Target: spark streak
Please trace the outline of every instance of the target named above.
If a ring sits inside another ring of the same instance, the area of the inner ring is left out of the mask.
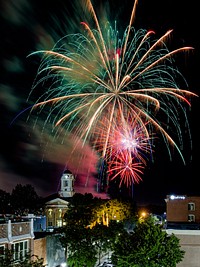
[[[143,154],[152,152],[151,146],[152,136],[160,132],[167,146],[175,146],[184,162],[184,158],[178,145],[156,117],[158,113],[163,113],[175,127],[178,133],[182,133],[177,118],[177,112],[175,108],[177,104],[181,107],[185,104],[190,105],[190,97],[197,95],[185,89],[179,89],[175,80],[177,76],[185,81],[180,72],[174,67],[173,55],[182,52],[192,50],[192,47],[184,47],[169,51],[166,44],[172,30],[168,31],[156,41],[150,39],[155,32],[141,29],[137,31],[132,27],[138,1],[135,1],[132,11],[130,21],[122,36],[119,36],[119,32],[108,22],[102,26],[98,18],[91,0],[85,0],[88,11],[94,21],[96,27],[92,28],[88,22],[81,22],[84,32],[66,35],[49,51],[36,51],[30,55],[42,54],[43,58],[38,71],[38,81],[33,85],[33,89],[46,81],[50,88],[35,104],[33,108],[41,107],[41,111],[47,104],[51,104],[58,108],[59,112],[52,111],[55,116],[55,126],[63,125],[70,132],[77,136],[77,140],[83,139],[83,146],[87,140],[100,154],[100,157],[108,161],[108,174],[114,171],[114,175],[111,179],[121,176],[120,186],[123,182],[128,186],[132,183],[141,181],[141,173],[147,161]],[[115,138],[121,134],[140,142],[138,147],[124,149],[124,144]]]

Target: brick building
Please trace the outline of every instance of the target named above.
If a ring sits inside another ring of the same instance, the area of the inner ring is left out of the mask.
[[[196,196],[178,195],[167,195],[167,198],[165,199],[166,203],[166,218],[168,223],[183,223],[196,224],[200,224],[200,196]]]
[[[20,260],[21,256],[26,256],[27,253],[30,253],[31,255],[35,255],[40,258],[43,258],[45,266],[50,267],[61,266],[65,266],[66,260],[65,250],[59,240],[60,236],[59,234],[55,234],[48,232],[34,232],[33,223],[34,218],[28,218],[27,220],[20,218],[12,220],[11,219],[7,220],[1,220],[0,225],[0,257],[4,257],[3,252],[6,249],[12,249],[14,252],[14,259],[16,262]]]
[[[16,260],[17,261],[20,257],[20,255],[25,256],[29,251],[33,252],[34,248],[34,239],[33,224],[33,220],[21,221],[17,221],[15,218],[14,220],[8,219],[10,220],[1,221],[0,228],[0,257],[3,253],[4,249],[12,249],[14,252],[14,260]]]

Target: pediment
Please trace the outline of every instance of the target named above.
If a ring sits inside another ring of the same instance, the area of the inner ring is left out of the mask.
[[[60,198],[57,198],[53,199],[45,203],[45,205],[64,205],[68,206],[69,202]]]

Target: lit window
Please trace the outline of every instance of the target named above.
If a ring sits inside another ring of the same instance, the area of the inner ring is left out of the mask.
[[[191,211],[195,211],[195,203],[188,203],[188,210]]]
[[[14,253],[14,260],[18,261],[19,260],[22,258],[23,259],[28,253],[28,241],[23,241],[16,243],[12,244],[12,249]]]
[[[62,227],[62,220],[58,219],[57,222],[57,227]]]
[[[48,211],[49,213],[50,218],[52,215],[52,209],[49,209]]]
[[[59,218],[63,217],[62,216],[62,209],[59,209]]]

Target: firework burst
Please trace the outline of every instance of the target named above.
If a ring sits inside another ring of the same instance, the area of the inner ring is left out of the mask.
[[[115,173],[111,180],[120,175],[121,180],[120,184],[124,182],[128,186],[134,182],[139,182],[146,160],[146,155],[152,152],[151,146],[152,136],[159,132],[167,146],[175,147],[184,161],[179,146],[168,133],[162,121],[157,118],[157,114],[161,112],[168,118],[169,122],[174,126],[181,142],[181,132],[177,110],[177,105],[184,114],[183,103],[190,105],[189,98],[195,94],[187,90],[180,89],[175,81],[176,77],[184,79],[179,71],[174,67],[173,54],[194,49],[190,47],[183,47],[169,52],[166,43],[172,31],[168,31],[156,41],[152,38],[156,33],[140,29],[136,31],[132,25],[134,20],[137,2],[134,3],[129,24],[121,36],[118,32],[116,22],[114,27],[107,21],[99,19],[90,0],[85,0],[86,6],[96,27],[91,27],[88,22],[81,22],[82,32],[64,36],[50,51],[37,51],[31,55],[42,53],[43,57],[33,89],[41,84],[47,84],[48,89],[35,104],[33,108],[40,108],[41,113],[47,104],[52,106],[47,119],[52,115],[56,126],[60,125],[84,143],[89,142],[100,153],[100,157],[106,160],[109,166],[108,173]]]

